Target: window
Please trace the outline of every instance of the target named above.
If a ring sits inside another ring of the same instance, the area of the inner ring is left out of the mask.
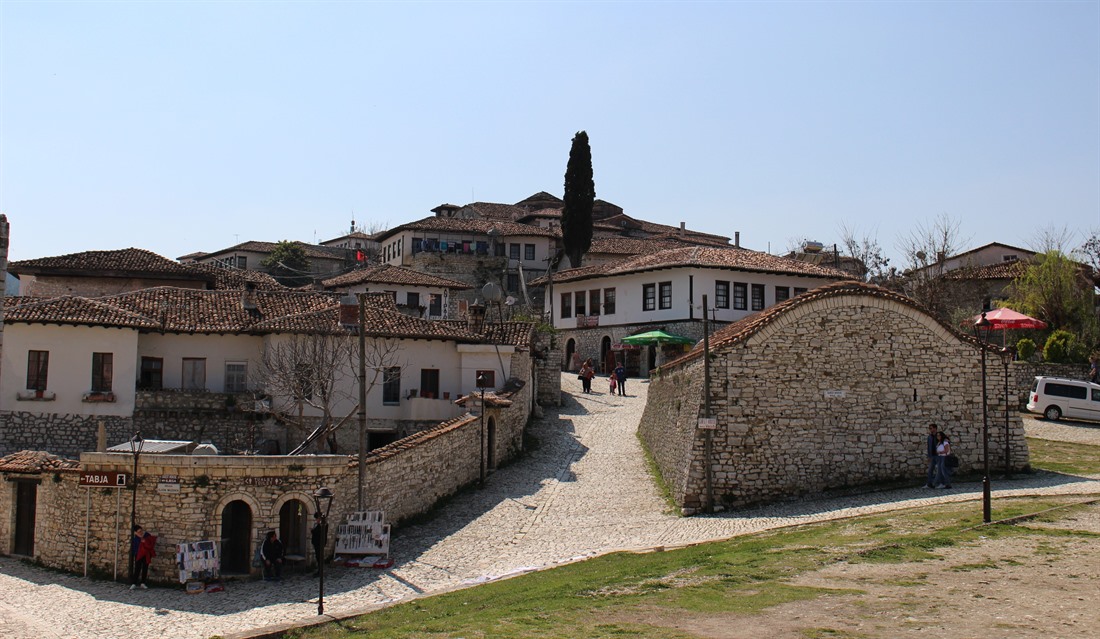
[[[790,298],[790,287],[782,286],[775,286],[775,297],[776,303],[782,302]]]
[[[435,398],[439,396],[439,369],[422,369],[421,373],[420,396],[427,398]]]
[[[535,244],[524,244],[524,259],[530,261],[535,260]]]
[[[383,389],[382,400],[384,405],[398,405],[400,402],[401,378],[401,367],[393,366],[385,369],[383,375]]]
[[[520,244],[513,243],[508,245],[509,249],[509,259],[520,260],[520,251],[521,247]]]
[[[183,358],[183,362],[181,386],[182,390],[206,390],[206,362],[205,358]]]
[[[590,315],[600,315],[600,289],[589,291],[589,299]]]
[[[505,244],[498,241],[494,243],[494,256],[499,257],[505,257]]]
[[[488,389],[495,388],[495,370],[477,370],[475,376],[475,387],[480,389],[484,388]]]
[[[561,318],[568,318],[572,317],[572,303],[573,293],[561,293]]]
[[[755,311],[763,310],[765,306],[765,287],[761,284],[752,284],[752,296],[751,300],[752,306],[752,310]]]
[[[431,294],[429,302],[429,315],[432,317],[442,317],[442,296],[437,294]]]
[[[716,281],[715,286],[715,308],[728,309],[729,307],[729,301],[730,286],[728,281]]]
[[[660,282],[659,287],[660,292],[659,307],[661,309],[672,309],[672,282]]]
[[[652,284],[643,284],[643,306],[642,311],[651,311],[656,309],[656,285]]]
[[[247,391],[247,362],[226,362],[225,367],[225,373],[224,392],[229,393],[242,393]]]
[[[92,369],[91,392],[96,393],[104,393],[112,391],[113,372],[113,353],[92,353]]]
[[[575,316],[580,317],[586,315],[586,292],[580,291],[575,294]]]
[[[49,351],[42,351],[32,350],[28,352],[27,385],[27,390],[45,391],[47,386]]]
[[[1045,383],[1045,394],[1052,396],[1071,398],[1085,400],[1088,396],[1088,389],[1083,386],[1079,386],[1049,382]]]
[[[143,357],[141,359],[139,388],[143,390],[161,390],[163,387],[163,358]]]
[[[1018,261],[1018,256],[1016,255],[1003,255],[1002,258],[1003,258],[1003,262],[1014,262]]]
[[[407,299],[406,303],[408,307],[415,308],[419,308],[420,304],[418,292],[407,292]]]
[[[744,283],[733,282],[733,304],[735,310],[747,310],[747,285]]]
[[[793,290],[794,295],[796,296],[807,292],[807,288],[797,287],[796,286]]]
[[[519,275],[516,273],[507,273],[506,283],[507,291],[512,292],[518,292],[520,289],[520,284]]]
[[[615,307],[616,301],[615,288],[603,288],[604,300],[604,306],[603,311],[605,315],[610,315],[615,313]]]

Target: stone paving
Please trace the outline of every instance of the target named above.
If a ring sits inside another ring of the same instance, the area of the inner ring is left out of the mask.
[[[980,485],[959,483],[949,492],[912,488],[827,499],[788,502],[754,510],[684,518],[674,516],[649,479],[635,432],[646,400],[647,383],[631,379],[627,397],[610,396],[598,377],[591,395],[582,394],[575,375],[562,375],[567,405],[549,412],[534,429],[540,445],[525,458],[492,474],[484,488],[459,494],[428,522],[396,531],[393,541],[395,566],[387,571],[334,567],[326,573],[325,613],[338,616],[423,594],[441,591],[614,550],[695,543],[790,525],[950,501],[979,499]],[[278,583],[229,581],[225,593],[186,595],[180,587],[132,591],[119,583],[89,580],[37,568],[11,558],[0,558],[0,639],[61,638],[89,639],[152,636],[162,639],[192,639],[246,632],[271,624],[316,621],[317,579],[299,575]],[[1100,479],[1041,474],[994,485],[995,497],[1036,494],[1100,494]],[[1100,428],[1024,419],[1028,435],[1100,444]]]

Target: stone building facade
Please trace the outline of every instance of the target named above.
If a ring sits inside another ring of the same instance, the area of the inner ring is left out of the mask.
[[[334,455],[276,456],[225,456],[148,454],[138,457],[135,520],[159,538],[150,571],[151,580],[169,583],[179,579],[172,557],[177,543],[214,540],[222,550],[222,575],[244,577],[256,574],[250,559],[267,530],[277,530],[296,562],[310,564],[308,528],[314,508],[311,494],[323,485],[336,493],[330,516],[334,525],[357,508],[357,457]],[[79,462],[25,451],[0,459],[0,553],[28,555],[44,565],[76,573],[122,579],[126,577],[132,493],[129,488],[80,486],[83,473],[133,473],[134,456],[123,453],[83,453]],[[482,458],[488,470],[521,454],[530,390],[506,398],[494,396],[482,415],[468,414],[375,450],[366,457],[365,509],[385,511],[386,520],[395,524],[431,509],[436,503],[480,479]]]
[[[866,284],[844,283],[821,287],[719,330],[711,337],[710,414],[717,421],[715,430],[699,428],[699,418],[706,416],[702,347],[665,366],[652,381],[640,432],[675,500],[688,514],[713,506],[735,507],[885,481],[902,480],[920,481],[924,478],[926,426],[933,421],[949,434],[964,473],[976,468],[982,460],[981,362],[979,344],[937,321],[908,298]],[[996,351],[990,348],[987,363],[988,404],[991,463],[996,469],[1005,465],[1004,372]],[[1010,466],[1016,470],[1028,467],[1028,450],[1016,403],[1008,401]],[[707,432],[712,441],[709,464],[706,453]]]

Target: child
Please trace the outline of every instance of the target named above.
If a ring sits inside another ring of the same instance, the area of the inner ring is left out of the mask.
[[[609,382],[610,394],[615,394],[617,385],[616,377],[613,373],[609,377]]]

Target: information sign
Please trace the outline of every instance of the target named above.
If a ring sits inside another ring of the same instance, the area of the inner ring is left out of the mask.
[[[128,486],[128,474],[123,472],[113,471],[86,471],[81,473],[79,480],[79,486],[120,488]]]

